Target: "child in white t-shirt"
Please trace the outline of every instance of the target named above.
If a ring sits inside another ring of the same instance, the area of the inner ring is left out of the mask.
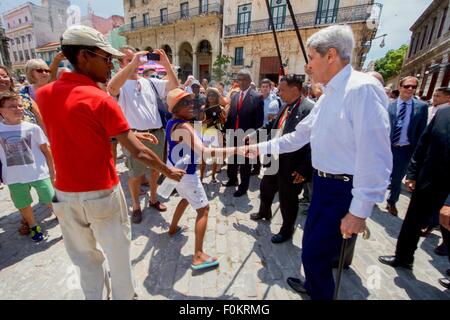
[[[51,202],[54,195],[54,190],[52,184],[54,178],[53,159],[51,155],[46,136],[40,127],[31,123],[22,121],[24,112],[21,96],[11,92],[0,94],[0,113],[2,120],[0,123],[0,159],[2,166],[2,177],[3,181],[9,188],[12,200],[15,206],[20,212],[23,218],[22,222],[21,233],[24,233],[23,229],[29,226],[29,234],[32,239],[37,242],[43,240],[43,236],[41,228],[36,222],[31,205],[33,200],[30,193],[32,186],[36,191],[41,203],[51,206]]]

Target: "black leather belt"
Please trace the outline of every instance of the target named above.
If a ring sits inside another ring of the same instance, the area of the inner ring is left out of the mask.
[[[334,179],[341,180],[345,182],[348,182],[352,180],[353,178],[353,176],[352,175],[342,174],[331,174],[317,170],[317,173],[319,177]]]
[[[131,131],[141,133],[152,133],[162,129],[162,126],[161,128],[153,129],[141,130],[135,129],[131,129]]]

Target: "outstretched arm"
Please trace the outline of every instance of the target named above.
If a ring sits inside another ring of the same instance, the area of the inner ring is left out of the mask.
[[[138,139],[133,132],[129,130],[125,132],[116,136],[118,140],[130,153],[134,158],[140,161],[146,165],[160,172],[169,178],[174,180],[179,181],[185,173],[184,171],[179,169],[173,168],[168,168],[159,158],[154,152],[143,145]]]

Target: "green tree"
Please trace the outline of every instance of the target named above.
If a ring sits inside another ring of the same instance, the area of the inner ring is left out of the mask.
[[[404,44],[399,48],[395,50],[391,50],[387,52],[387,54],[383,58],[376,60],[375,65],[375,71],[379,72],[383,77],[386,80],[399,74],[401,70],[406,53],[408,50],[408,45]]]
[[[223,56],[218,56],[213,64],[212,75],[213,80],[218,81],[222,81],[223,77],[227,74],[225,70],[230,63],[231,63],[232,59],[230,56],[222,55]]]

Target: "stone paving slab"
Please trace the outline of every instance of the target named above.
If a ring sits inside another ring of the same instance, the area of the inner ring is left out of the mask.
[[[306,206],[301,206],[293,241],[274,246],[270,241],[271,235],[278,232],[281,222],[278,199],[273,204],[274,217],[271,222],[254,222],[248,216],[258,210],[260,177],[252,177],[249,195],[237,199],[232,197],[233,188],[225,188],[219,184],[211,184],[209,176],[204,180],[211,207],[204,247],[206,252],[220,257],[220,268],[205,272],[195,272],[189,269],[194,247],[194,228],[196,213],[190,207],[181,220],[181,224],[187,224],[190,229],[184,234],[169,239],[167,232],[173,212],[179,200],[176,195],[167,203],[168,211],[162,214],[146,207],[142,224],[132,226],[132,262],[137,292],[140,299],[234,299],[269,300],[284,299],[299,300],[308,298],[297,294],[288,288],[285,279],[290,276],[301,276],[301,241],[306,215]],[[433,250],[440,240],[440,235],[436,230],[426,239],[421,239],[417,251],[414,271],[396,270],[377,262],[378,255],[393,254],[396,240],[409,200],[408,192],[401,194],[399,205],[399,217],[392,217],[385,212],[383,203],[376,208],[368,224],[372,234],[369,240],[358,239],[352,267],[343,274],[341,298],[355,300],[377,299],[400,300],[450,299],[450,292],[443,289],[437,282],[450,266],[447,258],[435,255]],[[6,186],[0,192],[0,299],[84,299],[77,277],[77,270],[71,263],[65,250],[59,225],[46,207],[37,204],[33,207],[36,217],[47,234],[46,240],[37,244],[17,232],[20,216],[10,200]],[[129,196],[126,183],[127,173],[122,160],[117,167],[121,174],[121,182],[128,200]],[[218,176],[219,180],[227,180],[224,169]],[[142,206],[148,202],[148,195],[141,199]]]

